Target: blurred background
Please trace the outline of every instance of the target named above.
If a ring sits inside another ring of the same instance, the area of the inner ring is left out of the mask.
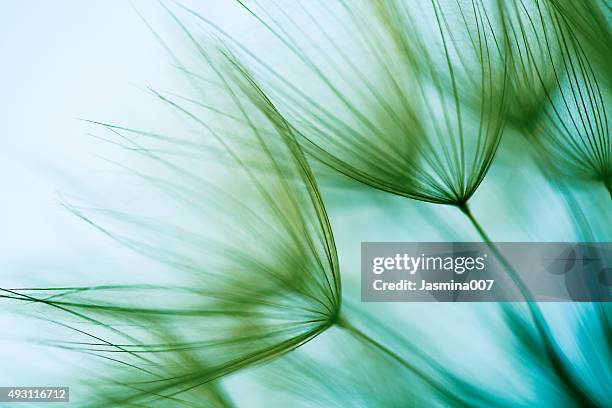
[[[128,250],[87,225],[61,206],[63,201],[78,199],[103,207],[117,200],[134,207],[164,205],[157,202],[133,180],[126,179],[107,159],[128,164],[135,158],[96,138],[96,128],[82,119],[153,129],[173,129],[172,118],[164,107],[154,101],[148,88],[171,90],[184,87],[169,55],[139,15],[178,53],[186,44],[162,7],[155,2],[114,0],[85,2],[76,0],[34,1],[0,0],[0,87],[4,96],[0,113],[0,265],[0,286],[14,288],[77,283],[103,275],[107,281],[141,280],[168,274],[167,267]],[[363,189],[341,190],[325,187],[324,192],[338,244],[347,301],[359,304],[359,250],[361,241],[402,241],[479,240],[478,235],[455,208],[425,204]],[[405,334],[420,332],[431,339],[429,346],[443,360],[467,376],[476,376],[484,383],[519,390],[530,396],[538,393],[535,384],[526,381],[507,356],[511,351],[492,327],[501,326],[494,304],[419,304],[366,304],[364,308]],[[531,157],[517,165],[518,138],[505,136],[497,160],[471,204],[494,241],[578,241],[563,198],[539,173]],[[40,313],[32,320],[16,314],[0,302],[0,386],[77,385],[83,364],[91,364],[83,358],[39,343],[49,329]],[[190,1],[185,3],[225,26],[233,35],[248,37],[255,43],[261,28],[232,2],[206,2]],[[280,406],[291,397],[253,380],[259,376],[259,368],[230,377],[227,388],[238,387],[243,390],[232,397],[248,406]],[[553,304],[544,307],[569,351],[579,346],[571,334],[581,305]],[[604,214],[598,232],[603,240],[610,240],[610,205],[604,189],[575,189],[574,194],[588,208]],[[325,338],[307,344],[312,353],[324,352]],[[261,51],[273,53],[263,42]]]

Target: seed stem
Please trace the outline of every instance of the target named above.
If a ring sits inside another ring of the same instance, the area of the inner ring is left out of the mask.
[[[458,206],[461,211],[465,214],[484,241],[505,268],[509,276],[513,281],[521,293],[527,304],[531,316],[540,337],[544,344],[544,349],[551,364],[559,376],[562,383],[567,387],[567,391],[579,404],[579,406],[592,407],[597,407],[600,405],[592,399],[589,395],[585,393],[580,385],[576,383],[562,353],[559,349],[542,314],[542,313],[526,285],[511,264],[498,248],[491,240],[470,210],[466,202]],[[509,313],[508,309],[504,308],[505,313]]]
[[[431,375],[426,373],[378,341],[368,335],[353,325],[343,317],[339,317],[336,323],[339,327],[347,331],[360,340],[373,346],[404,367],[416,375],[428,385],[437,391],[446,398],[460,406],[470,407],[475,405],[469,403],[459,396],[451,392],[438,381],[434,379]]]
[[[459,207],[465,216],[468,218],[483,240],[502,264],[510,277],[516,285],[524,299],[529,302],[533,297],[528,288],[524,283],[516,271],[507,259],[493,242],[473,215],[466,202]]]

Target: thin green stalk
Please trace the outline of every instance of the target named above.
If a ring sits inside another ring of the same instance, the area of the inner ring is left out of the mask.
[[[561,382],[567,387],[567,391],[581,407],[600,407],[600,405],[581,389],[581,387],[575,382],[572,374],[566,363],[562,353],[559,349],[541,312],[529,290],[523,281],[507,259],[498,248],[491,240],[482,227],[473,215],[466,202],[458,207],[465,214],[484,241],[504,267],[509,276],[513,281],[521,293],[527,304],[532,319],[535,325],[539,335],[544,344],[544,349],[549,360],[552,366],[557,373]]]
[[[347,320],[341,316],[336,321],[337,326],[345,330],[352,335],[379,350],[396,362],[416,375],[428,385],[437,391],[450,401],[454,402],[458,406],[471,407],[476,406],[457,395],[448,391],[447,387],[442,384],[420,369],[378,341],[374,339],[353,325]]]
[[[467,202],[459,206],[459,207],[463,214],[465,214],[479,234],[483,240],[502,264],[510,277],[517,286],[523,297],[528,301],[533,298],[533,297],[528,288],[524,283],[516,271],[493,242],[473,215],[468,207]]]

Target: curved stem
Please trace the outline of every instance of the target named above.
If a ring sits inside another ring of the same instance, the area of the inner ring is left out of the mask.
[[[599,407],[600,405],[590,397],[574,379],[572,372],[568,367],[562,352],[559,349],[556,343],[541,311],[531,295],[530,291],[511,264],[498,248],[491,240],[482,227],[475,218],[466,203],[459,206],[460,210],[466,215],[483,240],[502,264],[526,301],[530,314],[540,337],[544,344],[544,349],[549,360],[552,366],[558,374],[561,382],[567,387],[567,391],[579,404],[579,406],[592,407]]]
[[[376,348],[393,360],[416,375],[428,385],[437,391],[447,399],[455,403],[459,406],[471,407],[475,406],[464,399],[454,393],[450,392],[447,388],[429,374],[425,373],[425,372],[409,362],[386,346],[371,337],[353,325],[343,317],[339,317],[336,323],[339,327],[347,331],[360,340]]]
[[[495,245],[475,218],[468,207],[467,202],[459,207],[462,212],[466,215],[483,240],[502,264],[509,276],[517,287],[526,301],[529,302],[533,297],[529,289],[525,284],[516,271],[507,259],[501,252],[497,246]]]

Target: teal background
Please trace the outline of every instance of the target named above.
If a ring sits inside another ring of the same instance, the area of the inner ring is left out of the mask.
[[[153,102],[146,86],[167,90],[182,86],[167,54],[127,1],[0,1],[0,6],[0,86],[3,98],[0,114],[0,280],[4,287],[38,286],[70,281],[77,283],[104,273],[106,277],[126,277],[138,270],[153,278],[164,274],[164,267],[132,252],[94,231],[60,206],[62,200],[77,198],[102,205],[118,200],[126,204],[162,205],[146,198],[147,193],[122,179],[118,171],[101,157],[127,163],[134,159],[90,135],[96,129],[79,118],[119,123],[146,124],[148,128],[173,126],[164,109]],[[494,305],[448,304],[396,304],[367,305],[367,310],[400,331],[405,327],[424,333],[433,340],[426,346],[455,369],[484,383],[533,395],[538,392],[537,382],[527,382],[516,361],[506,358],[510,352],[496,327],[502,327]],[[456,209],[412,201],[358,188],[348,192],[325,186],[324,193],[337,240],[347,300],[354,303],[359,299],[359,249],[361,241],[403,241],[478,240],[477,234]],[[495,241],[578,241],[560,194],[538,173],[531,157],[517,165],[520,140],[509,131],[489,175],[471,202],[473,211]],[[38,320],[28,320],[5,309],[0,307],[0,385],[74,385],[80,378],[75,367],[87,363],[70,354],[32,342],[56,329]],[[573,335],[580,310],[590,305],[543,305],[562,344],[571,352],[581,347]],[[266,406],[286,400],[283,394],[267,390],[250,376],[257,376],[257,369],[230,377],[228,389],[238,383],[243,391],[235,397],[251,406]],[[609,199],[602,187],[574,191],[588,211],[599,213],[602,221],[594,225],[602,240],[611,240]],[[134,4],[162,36],[181,47],[176,30],[156,3],[141,1]],[[209,7],[211,14],[224,21],[235,34],[256,38],[258,28],[249,24],[230,7]],[[306,346],[312,354],[325,353],[326,337],[322,336]]]

